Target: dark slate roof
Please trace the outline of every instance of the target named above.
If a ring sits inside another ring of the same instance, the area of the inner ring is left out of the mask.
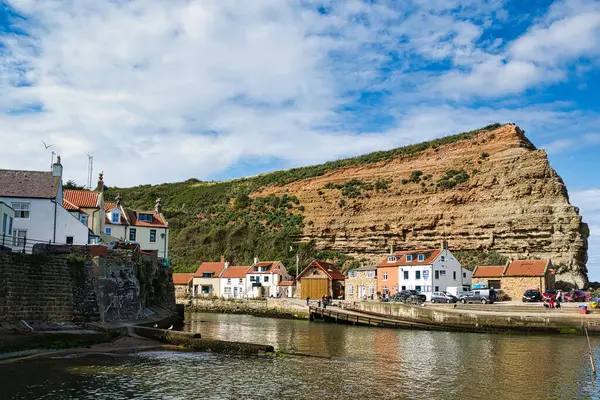
[[[6,170],[0,169],[0,197],[45,198],[49,199],[57,197],[58,191],[60,184],[60,177],[53,177],[51,172],[11,170]]]

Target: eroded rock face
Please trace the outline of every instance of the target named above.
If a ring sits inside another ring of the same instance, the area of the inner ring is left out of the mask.
[[[493,250],[513,258],[551,258],[554,265],[558,267],[557,281],[565,281],[582,287],[587,281],[587,249],[588,227],[582,221],[578,208],[571,205],[563,181],[549,164],[545,151],[536,149],[517,126],[506,124],[495,130],[482,132],[475,137],[410,156],[333,171],[323,176],[295,182],[285,186],[264,188],[258,195],[289,193],[298,197],[304,207],[305,223],[302,240],[315,242],[318,248],[336,250],[361,258],[375,261],[393,245],[398,250],[438,247],[443,238],[448,238],[451,249],[462,250],[472,249]],[[360,189],[357,197],[342,196],[343,191],[326,184],[343,185],[353,179],[372,184],[388,179],[387,189]],[[449,170],[464,171],[469,175],[467,180],[452,187],[444,182]],[[406,182],[416,170],[423,173],[416,182]]]

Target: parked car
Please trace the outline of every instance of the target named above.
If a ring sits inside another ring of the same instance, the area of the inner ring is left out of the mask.
[[[431,302],[434,303],[456,303],[458,299],[458,297],[451,294],[447,292],[441,291],[437,291],[439,292],[433,292],[431,298]]]
[[[496,296],[494,289],[478,289],[476,290],[470,291],[463,294],[459,297],[459,301],[464,304],[467,303],[474,303],[479,302],[483,304],[491,303],[490,304],[494,303]]]
[[[425,295],[420,293],[416,290],[402,290],[397,294],[398,301],[405,302],[413,301],[414,302],[418,301],[419,302],[425,302],[427,299]]]
[[[523,295],[522,297],[522,301],[525,302],[536,302],[543,301],[544,299],[541,293],[537,290],[526,290]]]
[[[557,291],[556,289],[546,289],[543,294],[542,297],[543,301],[547,301],[551,299],[556,301]]]
[[[575,291],[565,293],[564,296],[564,300],[567,302],[583,302],[587,301],[587,297],[585,292],[582,290],[573,290]]]

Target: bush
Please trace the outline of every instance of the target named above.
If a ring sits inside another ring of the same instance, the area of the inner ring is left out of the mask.
[[[423,175],[423,172],[419,170],[415,170],[417,171],[413,171],[409,180],[411,182],[415,183],[419,183],[421,179],[420,177]]]
[[[482,154],[481,152],[480,158],[484,160],[488,158],[489,156],[489,154],[485,152],[483,152]]]
[[[458,184],[462,183],[467,182],[470,177],[466,171],[462,170],[449,170],[437,181],[437,187],[444,189],[452,188]]]
[[[408,183],[408,180],[404,178],[401,180],[402,185],[403,184],[404,185]]]
[[[389,184],[392,183],[393,180],[390,178],[386,179],[382,179],[380,178],[376,180],[375,185],[374,185],[376,190],[380,190],[381,191],[386,190],[389,188]]]

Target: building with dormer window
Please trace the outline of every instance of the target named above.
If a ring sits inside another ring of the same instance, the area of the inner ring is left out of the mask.
[[[462,267],[460,263],[449,250],[447,241],[443,241],[440,249],[400,251],[390,254],[380,261],[377,267],[377,289],[382,296],[393,295],[403,290],[416,290],[426,295],[429,300],[433,291],[446,291],[448,287],[457,286],[471,286],[472,272]]]

